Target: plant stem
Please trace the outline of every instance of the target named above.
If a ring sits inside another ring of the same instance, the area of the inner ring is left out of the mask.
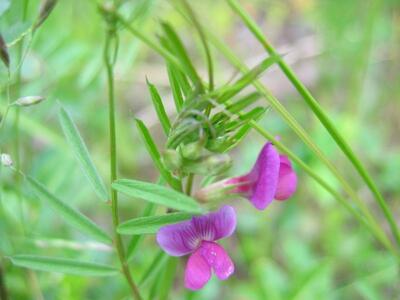
[[[109,120],[110,150],[110,169],[111,183],[117,179],[117,155],[116,134],[115,111],[114,83],[113,64],[113,60],[114,56],[110,56],[111,41],[117,38],[114,29],[109,27],[107,30],[104,49],[104,60],[106,67],[108,90]],[[116,248],[119,260],[120,260],[122,271],[130,287],[133,297],[138,300],[142,299],[138,289],[131,275],[128,265],[126,261],[124,248],[121,236],[117,233],[117,228],[119,224],[118,195],[117,191],[111,188],[111,202],[112,212],[113,228]]]
[[[337,144],[353,165],[372,193],[385,216],[390,226],[393,235],[399,247],[400,245],[400,233],[393,216],[379,190],[366,169],[336,128],[333,123],[328,117],[321,107],[308,90],[298,78],[293,71],[278,54],[274,48],[267,40],[260,29],[247,13],[243,9],[236,0],[227,0],[230,6],[242,19],[248,28],[254,35],[270,55],[279,57],[278,64],[280,68],[296,89],[316,116],[326,129]]]

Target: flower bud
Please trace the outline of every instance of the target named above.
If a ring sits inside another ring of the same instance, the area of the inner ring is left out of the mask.
[[[27,97],[22,97],[15,101],[14,104],[20,106],[29,106],[37,104],[45,100],[45,98],[41,96],[25,96]]]
[[[194,198],[198,200],[201,203],[208,203],[212,202],[219,201],[229,198],[232,196],[231,191],[235,189],[236,186],[228,183],[226,180],[222,180],[211,184],[196,191],[195,195],[194,193]]]
[[[214,175],[219,174],[226,170],[231,166],[232,162],[230,156],[226,154],[220,155],[212,155],[203,157],[193,162],[187,163],[182,166],[184,172],[205,175]]]
[[[164,151],[163,156],[163,161],[166,167],[170,170],[176,170],[182,167],[182,159],[180,155],[177,151],[170,149],[168,149]]]
[[[12,166],[13,162],[10,155],[5,153],[1,153],[3,154],[0,154],[0,161],[3,166],[8,167]]]
[[[203,140],[199,140],[199,141],[191,143],[181,146],[180,151],[183,157],[190,160],[194,160],[198,159],[201,155],[202,150],[204,146],[204,142]]]

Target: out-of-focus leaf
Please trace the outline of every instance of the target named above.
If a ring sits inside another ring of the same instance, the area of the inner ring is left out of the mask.
[[[140,279],[139,284],[142,287],[150,281],[155,275],[159,273],[159,272],[162,266],[163,267],[166,262],[168,258],[168,255],[164,252],[165,251],[159,250],[157,254],[154,258],[150,265],[143,274],[142,278]]]
[[[163,129],[166,136],[168,136],[170,129],[171,125],[167,114],[164,107],[161,97],[158,92],[157,88],[146,79],[146,80],[153,104],[153,107],[154,105],[158,117]]]
[[[107,191],[103,181],[93,163],[88,150],[77,128],[72,119],[64,108],[61,107],[59,113],[59,120],[65,136],[67,141],[74,153],[80,165],[82,170],[85,174],[92,186],[94,190],[97,195],[101,200],[106,201],[109,199]]]
[[[155,184],[141,181],[125,179],[121,179],[116,181],[111,185],[114,189],[127,195],[133,197],[141,199],[168,207],[174,209],[194,213],[201,213],[203,210],[197,202],[192,198],[184,194],[168,188]]]
[[[10,257],[10,259],[14,265],[34,270],[50,272],[69,274],[77,275],[82,276],[110,276],[115,275],[119,273],[118,269],[109,266],[96,263],[79,261],[70,259],[49,257],[44,256],[26,255],[15,255]]]
[[[34,179],[28,176],[26,178],[32,188],[37,196],[44,201],[62,217],[66,222],[75,227],[79,230],[85,233],[102,242],[111,243],[112,239],[101,229],[92,221],[84,215],[79,212],[60,200],[54,195],[47,190],[46,187]]]
[[[27,35],[31,32],[31,28],[32,24],[29,20],[24,22],[19,22],[14,24],[9,27],[5,28],[5,29],[2,33],[4,39],[8,45],[8,47],[10,47],[20,41]]]
[[[159,299],[162,300],[166,300],[170,298],[168,296],[174,281],[176,269],[178,263],[178,259],[175,257],[169,257],[165,267],[165,271],[163,275],[164,275],[161,281],[161,284],[158,291]]]
[[[149,234],[156,233],[160,227],[169,224],[177,223],[181,221],[187,220],[191,218],[193,214],[185,213],[171,213],[166,215],[158,216],[141,217],[132,219],[123,223],[118,226],[118,233],[123,234]]]
[[[38,17],[34,26],[34,30],[41,26],[48,17],[54,8],[58,1],[59,0],[43,0],[41,3]]]
[[[5,42],[2,35],[0,33],[0,57],[6,67],[9,68],[10,60],[6,43]]]
[[[10,0],[1,0],[0,3],[0,16],[4,14],[9,8],[10,6],[10,2],[11,4]]]

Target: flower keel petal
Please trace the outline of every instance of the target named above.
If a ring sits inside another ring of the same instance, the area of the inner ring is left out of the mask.
[[[207,262],[213,269],[216,275],[220,280],[226,280],[229,276],[233,274],[234,270],[234,264],[226,252],[223,247],[213,242],[203,242],[199,250],[204,258]]]
[[[193,253],[189,258],[186,268],[185,273],[185,287],[192,290],[196,290],[200,289],[208,282],[211,277],[211,269],[209,265],[203,256],[201,252],[201,248]]]

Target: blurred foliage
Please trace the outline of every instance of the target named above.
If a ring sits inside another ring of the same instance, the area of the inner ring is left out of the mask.
[[[400,163],[399,73],[400,67],[400,3],[395,0],[337,0],[254,0],[241,2],[261,26],[269,39],[276,45],[323,106],[373,175],[398,219],[400,210],[400,186],[398,178]],[[185,291],[182,283],[184,260],[179,261],[170,299],[396,299],[400,296],[397,261],[377,245],[373,238],[328,195],[300,171],[300,186],[294,198],[284,203],[275,203],[265,212],[257,212],[244,201],[234,203],[240,212],[237,236],[224,242],[236,264],[236,273],[226,282],[220,282],[214,278],[202,291],[194,293]],[[104,37],[104,24],[97,10],[95,1],[61,1],[31,41],[25,38],[24,49],[29,47],[21,73],[21,96],[42,95],[47,99],[40,105],[23,109],[20,116],[22,169],[42,182],[65,201],[83,212],[105,228],[110,225],[109,207],[96,199],[65,141],[57,120],[58,100],[70,112],[86,142],[96,165],[105,179],[108,173],[108,138],[106,89],[102,53]],[[116,71],[117,113],[119,170],[121,177],[156,181],[157,173],[134,125],[134,117],[144,120],[159,145],[164,145],[165,141],[147,90],[146,77],[157,87],[172,121],[174,109],[166,68],[162,59],[122,29]],[[24,185],[21,202],[14,187],[14,176],[9,170],[1,169],[0,254],[5,255],[26,252],[100,261],[110,265],[110,248],[91,241],[68,227]],[[126,299],[127,288],[121,278],[96,279],[28,271],[12,266],[9,261],[3,260],[7,287],[12,299],[40,299],[39,287],[45,299]],[[338,149],[279,71],[273,68],[265,73],[261,78],[273,91],[369,204],[373,207],[371,196]],[[154,36],[163,32],[158,20],[168,21],[177,29],[191,55],[191,59],[202,75],[207,74],[200,42],[192,28],[174,8],[173,1],[142,0],[138,1],[123,1],[121,11],[132,19],[141,30]],[[262,49],[224,2],[207,0],[192,4],[202,23],[219,36],[251,67],[265,57]],[[0,5],[0,27],[6,43],[11,43],[35,21],[40,1],[29,0],[27,21],[21,22],[22,0],[10,1],[1,0]],[[283,121],[271,109],[260,122],[275,133],[328,182],[339,188],[334,178],[291,132]],[[235,152],[232,175],[250,168],[264,140],[251,133]],[[158,253],[153,236],[146,236],[131,265],[134,277],[139,279]],[[214,50],[216,66],[216,82],[221,85],[232,77],[235,70]],[[14,111],[10,116],[0,137],[3,152],[13,153],[15,138],[13,127]],[[121,219],[139,216],[145,207],[144,203],[121,198]],[[7,70],[0,66],[1,97],[0,110],[4,110]],[[18,66],[17,43],[9,49],[12,71]]]

